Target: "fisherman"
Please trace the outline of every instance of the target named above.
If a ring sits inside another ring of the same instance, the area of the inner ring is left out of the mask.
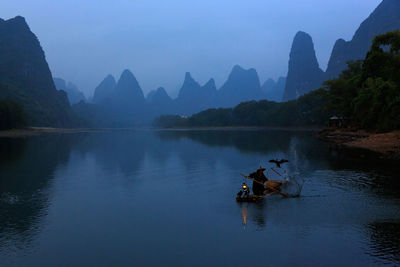
[[[243,183],[242,187],[245,199],[246,198],[248,198],[250,194],[250,192],[248,186],[247,187],[246,183]]]
[[[237,195],[237,198],[241,199],[242,198],[249,198],[250,194],[249,188],[248,187],[245,182],[242,185],[242,190],[239,191]]]
[[[265,190],[264,183],[268,181],[267,177],[264,174],[265,168],[262,168],[260,165],[260,167],[257,171],[250,174],[249,177],[253,179],[253,184],[252,188],[254,196],[255,195],[263,195]]]

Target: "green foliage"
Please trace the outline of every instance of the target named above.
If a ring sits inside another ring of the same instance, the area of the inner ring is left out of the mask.
[[[400,61],[400,31],[396,31],[381,35],[375,38],[370,51],[368,53],[364,62],[352,62],[348,64],[349,68],[337,79],[325,82],[325,85],[328,91],[328,108],[338,115],[350,118],[354,125],[366,129],[384,131],[389,131],[395,129],[400,129]]]
[[[4,100],[0,100],[0,130],[13,129],[26,127],[27,125],[27,118],[26,114],[21,105],[11,100],[7,99],[2,99]]]
[[[350,117],[353,112],[354,108],[353,103],[353,99],[357,96],[359,86],[360,88],[361,80],[362,61],[357,61],[353,62],[348,62],[348,69],[343,72],[338,79],[326,81],[324,85],[327,89],[328,99],[327,108],[332,111],[335,115],[343,117]]]
[[[371,78],[377,78],[379,77],[387,81],[389,80],[392,81],[398,85],[400,85],[400,31],[394,31],[381,35],[377,36],[374,40],[372,47],[365,60],[363,68],[363,76],[364,80]]]
[[[189,126],[187,119],[178,115],[162,115],[154,120],[153,123],[154,126],[166,128],[175,127],[185,127]]]
[[[399,91],[395,84],[391,81],[385,81],[381,78],[368,78],[364,85],[357,96],[354,100],[354,119],[359,123],[362,128],[373,129],[377,126],[379,130],[389,130],[399,128],[399,113],[395,114],[399,109],[399,102],[400,96]]]
[[[329,116],[325,109],[326,101],[326,91],[321,89],[301,97],[299,99],[283,103],[278,103],[264,100],[260,101],[254,101],[244,102],[233,108],[229,108],[209,109],[193,115],[188,118],[175,115],[167,115],[161,116],[153,122],[154,126],[167,128],[170,127],[212,127],[235,126],[277,127],[296,126],[303,126],[322,125],[328,120]]]
[[[194,115],[187,119],[189,127],[190,126],[202,127],[205,126],[211,127],[226,126],[230,126],[233,124],[233,120],[232,109],[226,109],[221,108],[217,109],[209,109],[198,113]]]

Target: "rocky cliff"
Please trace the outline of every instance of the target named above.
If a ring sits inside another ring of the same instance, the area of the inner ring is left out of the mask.
[[[319,67],[314,48],[314,45],[311,36],[304,32],[299,31],[295,36],[291,49],[288,70],[288,75],[287,75],[285,88],[283,96],[283,101],[297,99],[298,97],[311,91],[319,88],[322,84],[324,73]]]
[[[337,78],[341,72],[347,68],[347,62],[357,60],[364,59],[371,45],[373,40],[376,35],[383,34],[395,30],[400,30],[400,0],[383,0],[381,3],[360,26],[354,35],[351,41],[346,42],[345,40],[341,39],[337,40],[332,51],[325,77],[325,80]]]
[[[10,98],[21,104],[27,113],[29,118],[29,125],[38,126],[71,127],[79,125],[79,121],[71,109],[65,92],[57,90],[54,84],[51,72],[45,58],[45,54],[40,45],[38,38],[34,35],[23,17],[18,16],[12,19],[6,20],[0,20],[0,98]]]

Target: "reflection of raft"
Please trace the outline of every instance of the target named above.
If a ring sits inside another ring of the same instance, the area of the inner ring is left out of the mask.
[[[281,181],[268,180],[266,184],[266,188],[268,188],[264,191],[264,195],[259,196],[259,195],[238,196],[237,195],[236,200],[238,202],[257,202],[263,200],[265,196],[271,195],[277,193],[277,190],[280,194],[280,192],[278,191],[282,183]]]
[[[248,195],[250,196],[244,197],[236,197],[236,201],[239,202],[256,202],[260,201],[264,199],[264,196]]]

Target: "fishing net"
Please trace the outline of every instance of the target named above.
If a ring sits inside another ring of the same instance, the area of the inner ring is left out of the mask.
[[[293,174],[286,176],[284,182],[281,187],[281,191],[288,195],[292,197],[299,197],[301,193],[304,182],[304,179],[298,174]]]

